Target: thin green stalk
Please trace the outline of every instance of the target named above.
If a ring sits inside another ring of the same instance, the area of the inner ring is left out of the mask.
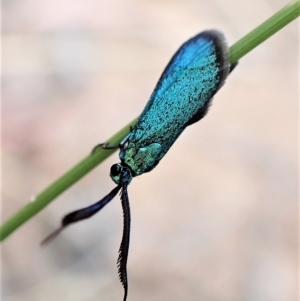
[[[35,196],[20,210],[3,224],[0,229],[0,241],[4,240],[8,236],[24,223],[40,211],[59,195],[79,180],[90,171],[112,154],[118,149],[106,150],[99,147],[94,153],[89,155],[49,186],[39,194]],[[106,141],[111,145],[119,144],[122,139],[129,133],[131,127],[135,125],[137,119],[135,119],[108,140]]]
[[[0,229],[0,240],[2,241],[24,223],[40,211],[46,206],[55,198],[75,183],[90,171],[112,154],[116,150],[104,150],[100,148],[92,155],[89,155],[38,195],[33,200],[29,202],[19,211],[5,222]],[[270,18],[230,47],[230,53],[231,63],[235,62],[282,28],[292,21],[300,15],[300,0],[294,0]],[[135,119],[127,125],[107,141],[111,144],[118,144],[129,132],[130,126],[132,126],[136,123],[137,119]]]
[[[230,59],[232,64],[237,61],[244,56],[249,52],[267,39],[288,24],[295,19],[300,15],[300,0],[294,0],[287,5],[275,14],[242,38],[240,40],[230,47]]]

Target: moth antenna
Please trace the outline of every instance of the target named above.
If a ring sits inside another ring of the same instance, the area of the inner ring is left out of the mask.
[[[59,228],[53,232],[43,240],[40,244],[42,246],[44,246],[51,242],[56,236],[58,236],[63,229],[63,227],[61,227]]]
[[[123,184],[122,190],[121,193],[121,200],[123,212],[123,232],[121,244],[119,250],[119,254],[117,262],[119,278],[121,283],[122,283],[124,290],[124,296],[123,301],[126,301],[128,293],[127,269],[127,263],[129,247],[130,237],[130,225],[131,221],[130,212],[130,208],[128,195],[127,188],[127,184]]]
[[[89,206],[72,212],[68,214],[63,218],[61,223],[61,227],[56,230],[47,237],[41,243],[42,246],[49,243],[51,241],[60,234],[61,231],[69,225],[76,222],[89,218],[99,211],[109,202],[113,199],[121,188],[123,186],[119,185],[118,185],[107,195],[102,199],[94,204]]]

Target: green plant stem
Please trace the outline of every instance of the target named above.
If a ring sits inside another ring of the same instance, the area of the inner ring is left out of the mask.
[[[46,206],[55,198],[75,183],[109,156],[117,150],[104,150],[100,148],[94,153],[89,155],[38,195],[31,201],[30,201],[19,211],[5,222],[0,229],[0,240],[2,241],[24,223],[40,211]],[[234,63],[275,33],[292,21],[300,15],[300,1],[297,0],[290,3],[279,11],[274,15],[252,31],[230,47],[230,57],[231,63]],[[136,123],[137,119],[136,118],[107,141],[111,144],[119,144],[122,139],[129,133],[130,127]]]
[[[86,157],[43,191],[39,195],[35,196],[19,211],[5,222],[0,229],[0,240],[2,241],[20,226],[33,216],[43,209],[45,207],[55,198],[79,180],[90,171],[112,154],[118,149],[106,150],[100,147],[91,154]],[[113,136],[107,141],[111,145],[119,144],[122,139],[129,133],[131,127],[135,125],[137,119],[135,119]]]
[[[295,19],[300,15],[300,0],[294,0],[287,5],[275,14],[253,30],[242,38],[240,40],[230,47],[230,60],[232,64],[237,61],[244,56],[253,49],[270,37],[285,26]]]

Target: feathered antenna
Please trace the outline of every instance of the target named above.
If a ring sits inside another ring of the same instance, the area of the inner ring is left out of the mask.
[[[121,195],[121,200],[123,212],[123,232],[121,244],[119,250],[119,254],[117,262],[119,278],[124,288],[124,296],[123,301],[126,301],[128,292],[127,269],[127,263],[129,247],[130,237],[130,221],[131,223],[130,208],[128,195],[127,188],[128,184],[123,182],[122,186]]]

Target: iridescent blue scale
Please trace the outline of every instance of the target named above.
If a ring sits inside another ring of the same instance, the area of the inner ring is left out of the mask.
[[[157,85],[140,117],[137,123],[130,133],[123,141],[120,154],[121,164],[130,168],[133,176],[139,175],[152,170],[166,153],[188,124],[189,125],[199,120],[206,114],[213,96],[223,83],[229,72],[230,68],[228,48],[224,41],[223,35],[216,31],[205,31],[192,38],[182,45],[180,49],[177,51],[164,71]],[[116,177],[112,176],[113,180],[118,183],[119,176]]]

